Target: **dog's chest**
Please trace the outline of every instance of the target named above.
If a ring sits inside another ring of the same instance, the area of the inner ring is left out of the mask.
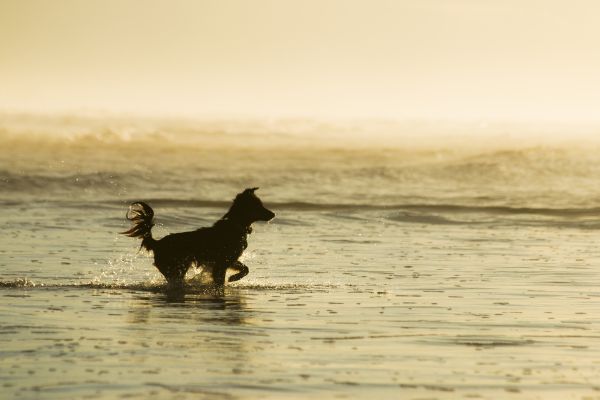
[[[203,260],[207,261],[216,260],[225,260],[232,261],[237,260],[248,246],[247,240],[248,228],[241,225],[231,223],[228,221],[220,221],[210,228],[201,228],[196,232],[197,238],[195,249],[195,255],[198,260]]]
[[[247,248],[248,244],[247,241],[247,237],[245,234],[239,236],[231,237],[228,241],[228,245],[226,246],[228,250],[234,253],[241,255],[243,251]]]

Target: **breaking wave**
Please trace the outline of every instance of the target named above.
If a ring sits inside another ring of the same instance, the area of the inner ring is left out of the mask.
[[[156,206],[222,208],[243,188],[260,186],[269,204],[276,209],[335,213],[340,210],[398,212],[389,218],[406,222],[453,223],[462,221],[448,216],[457,214],[526,215],[561,218],[583,218],[596,216],[600,207],[600,142],[592,136],[550,135],[535,134],[522,127],[500,127],[480,135],[477,126],[453,127],[368,122],[339,124],[305,121],[199,121],[109,119],[73,117],[8,116],[0,114],[0,202],[9,205],[40,200],[73,206],[79,203],[124,207],[128,202],[143,199]]]

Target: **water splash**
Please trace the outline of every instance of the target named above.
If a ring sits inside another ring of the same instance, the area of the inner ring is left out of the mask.
[[[27,288],[46,287],[45,283],[37,283],[25,277],[26,278],[20,278],[13,281],[0,281],[0,288]]]

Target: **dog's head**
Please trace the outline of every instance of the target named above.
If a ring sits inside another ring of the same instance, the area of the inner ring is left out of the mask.
[[[235,216],[245,221],[250,223],[258,221],[269,221],[275,217],[275,214],[271,211],[264,207],[262,202],[254,192],[259,188],[248,188],[237,195],[230,210],[229,214],[235,214]]]

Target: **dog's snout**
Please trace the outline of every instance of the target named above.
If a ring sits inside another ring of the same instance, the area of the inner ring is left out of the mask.
[[[275,217],[275,213],[267,209],[265,209],[265,221],[269,221],[273,219]]]

